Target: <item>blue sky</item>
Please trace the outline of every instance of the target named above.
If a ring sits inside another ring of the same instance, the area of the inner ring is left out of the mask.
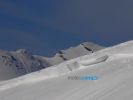
[[[30,50],[34,54],[45,55],[47,56],[55,54],[58,50],[67,48],[71,46],[77,45],[82,42],[88,41],[96,43],[101,45],[108,46],[114,45],[123,42],[133,39],[133,0],[20,0],[0,0],[0,48],[7,50],[14,50],[20,48],[24,48]]]

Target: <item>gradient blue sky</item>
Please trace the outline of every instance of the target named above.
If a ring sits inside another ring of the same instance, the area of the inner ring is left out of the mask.
[[[67,48],[71,46],[77,45],[82,42],[88,41],[96,43],[101,45],[108,46],[113,45],[133,39],[133,0],[0,0],[0,48],[7,50],[14,50],[20,48],[24,48],[29,50],[35,54],[46,55],[46,56],[55,54],[58,50]]]

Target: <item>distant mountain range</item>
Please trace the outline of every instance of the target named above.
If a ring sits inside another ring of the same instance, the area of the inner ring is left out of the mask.
[[[72,47],[68,49],[59,51],[54,57],[49,57],[51,58],[41,56],[33,55],[31,55],[28,51],[24,49],[20,49],[16,51],[8,51],[0,50],[0,80],[6,80],[17,77],[23,75],[40,70],[51,66],[56,65],[65,61],[85,55],[94,53],[95,52],[104,48],[106,48],[101,46],[100,46],[96,44],[88,42],[86,42],[74,47]]]

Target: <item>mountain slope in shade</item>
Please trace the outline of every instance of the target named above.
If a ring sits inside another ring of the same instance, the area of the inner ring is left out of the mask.
[[[49,67],[53,65],[58,64],[67,60],[74,58],[90,53],[94,52],[103,48],[103,47],[97,45],[92,43],[86,42],[87,43],[83,43],[83,44],[76,47],[70,48],[66,50],[61,51],[58,53],[57,53],[55,57],[49,58],[35,55],[31,55],[29,52],[24,49],[22,49],[15,51],[9,51],[11,52],[0,50],[0,81],[3,80],[7,80],[13,78],[30,73],[40,70],[44,68]]]
[[[0,100],[18,100],[16,99],[23,100],[132,100],[133,98],[133,65],[133,41],[130,41],[116,46],[107,48],[97,52],[90,55],[87,55],[61,63],[61,64],[50,67],[45,69],[38,72],[32,73],[12,80],[1,82],[0,83]],[[93,75],[98,77],[98,80],[72,80],[67,77],[76,76],[87,76],[89,75]]]
[[[4,51],[1,50],[0,53],[0,80],[5,80],[9,79],[23,75],[25,75],[25,74],[40,70],[50,65],[45,61],[41,59],[42,60],[37,59],[33,56],[29,54],[26,50],[22,49],[19,50],[10,52]]]

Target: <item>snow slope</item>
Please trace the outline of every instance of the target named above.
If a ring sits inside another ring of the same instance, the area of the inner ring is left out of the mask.
[[[70,60],[55,66],[47,68],[38,72],[33,73],[14,79],[6,81],[0,82],[0,100],[133,100],[133,67],[133,41],[130,41],[125,43],[99,51],[90,55],[83,56],[75,59]],[[98,80],[72,80],[67,77],[76,76],[87,76],[89,75],[93,76],[93,75],[98,77]]]

